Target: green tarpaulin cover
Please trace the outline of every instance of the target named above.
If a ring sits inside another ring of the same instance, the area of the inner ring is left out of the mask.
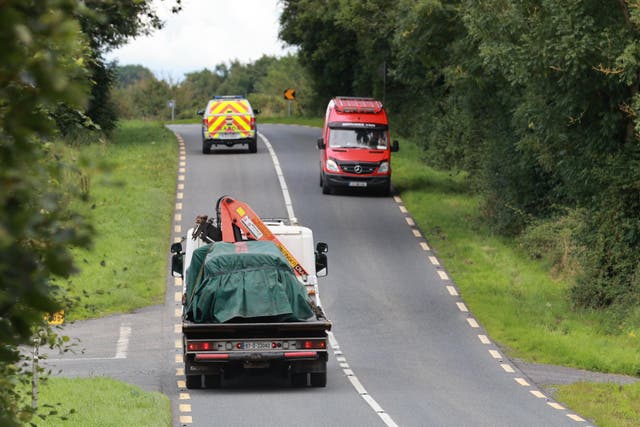
[[[276,245],[269,241],[247,241],[235,243],[218,242],[200,247],[193,252],[191,262],[186,274],[187,308],[185,312],[187,319],[199,323],[250,321],[262,322],[266,321],[281,322],[308,320],[314,314],[305,288],[297,279],[292,269]]]

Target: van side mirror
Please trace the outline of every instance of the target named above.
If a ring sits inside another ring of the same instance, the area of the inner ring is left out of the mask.
[[[328,257],[327,259],[328,245],[323,242],[318,242],[316,248],[315,257],[316,277],[323,277],[328,275]]]
[[[254,115],[259,115],[261,112],[261,110],[259,109],[254,109],[253,111]]]
[[[195,113],[200,116],[204,116],[204,114],[205,110],[203,109],[201,110],[199,110]]]
[[[325,149],[325,144],[323,138],[321,137],[322,138],[318,138],[317,143],[317,148],[323,150],[321,149]]]
[[[395,152],[399,151],[399,144],[397,140],[392,141],[391,152]]]

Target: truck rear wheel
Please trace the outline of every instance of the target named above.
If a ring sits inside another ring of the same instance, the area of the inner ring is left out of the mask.
[[[204,379],[205,384],[205,388],[217,388],[221,387],[222,380],[221,375],[206,375]]]
[[[327,379],[327,373],[325,372],[321,372],[319,373],[311,373],[310,376],[310,382],[312,387],[326,387]]]
[[[198,389],[202,388],[202,375],[197,374],[199,375],[186,375],[186,387],[189,389]]]
[[[293,387],[306,387],[307,385],[307,373],[292,373],[291,376],[291,383]]]

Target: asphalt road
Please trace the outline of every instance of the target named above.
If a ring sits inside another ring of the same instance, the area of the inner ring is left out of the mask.
[[[586,426],[591,424],[561,404],[550,399],[516,364],[506,359],[465,306],[441,261],[434,256],[399,198],[353,193],[322,195],[319,185],[318,154],[315,142],[321,131],[304,126],[261,125],[257,155],[240,150],[223,150],[204,156],[201,151],[199,125],[172,125],[184,148],[178,185],[174,237],[184,235],[197,214],[213,215],[217,198],[227,194],[250,204],[263,217],[288,217],[286,202],[267,143],[274,148],[297,221],[313,229],[315,239],[329,244],[329,276],[320,280],[320,294],[325,312],[333,322],[333,336],[326,388],[295,389],[269,376],[253,376],[239,379],[216,390],[185,390],[180,356],[176,293],[180,290],[178,281],[168,277],[166,303],[140,312],[73,325],[67,333],[80,337],[86,354],[55,356],[47,363],[69,375],[107,375],[167,394],[171,398],[175,425],[273,426],[292,425],[319,426]]]

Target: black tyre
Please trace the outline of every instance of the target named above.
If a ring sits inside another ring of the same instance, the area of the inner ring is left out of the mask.
[[[320,373],[311,373],[310,376],[310,382],[312,387],[326,387],[327,379],[327,374],[326,372],[322,372]]]
[[[189,389],[198,389],[202,388],[202,376],[200,375],[187,375],[186,378],[186,387]]]
[[[209,154],[211,150],[211,144],[203,140],[202,145],[202,153],[205,154]]]
[[[205,387],[208,388],[217,388],[221,387],[222,380],[221,375],[206,375],[205,378]]]
[[[332,189],[325,178],[322,181],[322,193],[325,194],[330,194],[332,193]]]
[[[248,145],[249,147],[249,153],[256,153],[257,151],[257,138],[249,141]]]
[[[308,377],[307,373],[294,373],[292,374],[291,375],[291,383],[293,387],[306,387],[307,385],[307,381]]]

